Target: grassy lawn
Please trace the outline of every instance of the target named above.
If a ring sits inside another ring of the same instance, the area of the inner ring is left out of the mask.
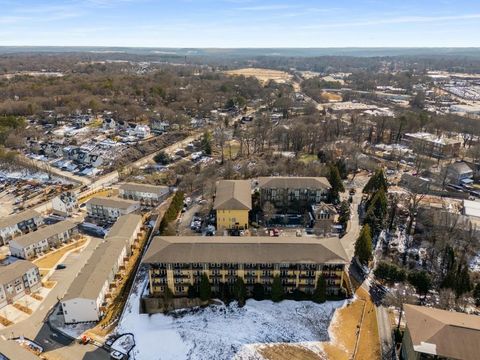
[[[317,155],[311,154],[302,154],[301,156],[300,154],[299,160],[306,164],[307,164],[319,159],[318,158]]]
[[[41,271],[49,272],[47,271],[44,270],[53,268],[68,251],[78,248],[82,247],[86,243],[87,239],[83,237],[74,243],[65,246],[48,254],[40,259],[33,261],[38,267],[42,269]]]
[[[80,198],[78,202],[81,204],[86,202],[93,197],[100,196],[110,196],[114,195],[112,189],[104,189],[106,190],[99,191],[89,195],[85,197]]]

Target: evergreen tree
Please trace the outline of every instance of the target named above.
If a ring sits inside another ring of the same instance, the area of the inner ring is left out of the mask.
[[[382,169],[377,169],[374,174],[369,180],[365,186],[363,190],[363,193],[370,193],[368,194],[374,193],[381,189],[383,189],[386,193],[388,189],[388,184],[385,177],[384,173]]]
[[[475,287],[473,292],[473,296],[475,303],[477,307],[480,306],[480,282],[478,283],[477,283]]]
[[[365,224],[362,229],[360,234],[355,244],[355,255],[362,264],[367,265],[369,261],[373,258],[372,251],[372,240],[370,226],[367,224]]]
[[[458,269],[457,272],[456,280],[456,284],[454,289],[457,297],[458,298],[462,295],[471,291],[472,289],[472,284],[470,278],[468,266],[465,264],[460,264]]]
[[[196,287],[190,284],[188,288],[187,294],[188,298],[192,299],[198,297],[198,295],[199,295],[197,290]]]
[[[415,287],[416,291],[420,294],[426,295],[429,290],[430,290],[432,286],[432,282],[431,278],[427,272],[422,270],[423,271],[414,271],[408,274],[408,280],[411,285]]]
[[[208,277],[204,272],[201,277],[200,285],[199,290],[199,296],[202,301],[205,301],[210,300],[211,296],[211,286]]]
[[[234,299],[238,302],[239,306],[244,306],[246,301],[247,293],[246,287],[243,278],[237,276],[237,278],[234,285],[233,295]]]
[[[283,289],[280,277],[276,275],[273,280],[271,291],[271,297],[272,301],[276,302],[280,302],[283,298]]]
[[[255,283],[253,287],[253,298],[258,301],[264,300],[265,298],[265,292],[263,284]]]
[[[212,143],[212,137],[210,133],[211,132],[205,131],[203,135],[201,143],[201,147],[205,154],[207,155],[211,155],[212,153],[212,146],[211,141]]]
[[[326,283],[324,278],[321,274],[318,278],[315,290],[314,291],[312,298],[313,301],[317,303],[324,303],[326,300]]]
[[[339,212],[339,222],[344,228],[348,222],[350,218],[350,206],[348,202],[344,200],[344,201],[341,202]]]
[[[330,202],[335,203],[339,202],[339,193],[345,191],[340,175],[338,169],[335,165],[331,164],[330,163],[329,170],[328,179],[330,183],[331,187],[329,197]]]
[[[388,201],[384,190],[381,188],[373,194],[372,198],[367,204],[367,212],[365,217],[364,222],[369,225],[372,230],[374,235],[378,235],[384,227],[388,208]]]
[[[336,169],[337,168],[341,179],[347,179],[348,173],[346,163],[344,159],[342,157],[335,162]]]

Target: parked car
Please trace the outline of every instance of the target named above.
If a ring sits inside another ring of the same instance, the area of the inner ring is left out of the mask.
[[[64,264],[59,264],[56,266],[56,270],[61,270],[66,268],[66,265]]]

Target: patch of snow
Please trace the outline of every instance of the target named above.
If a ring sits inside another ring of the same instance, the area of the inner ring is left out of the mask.
[[[344,301],[327,302],[323,304],[318,304],[308,301],[294,301],[288,300],[276,303],[267,300],[263,301],[248,300],[244,307],[239,307],[235,302],[228,305],[221,304],[200,308],[176,311],[167,315],[161,314],[148,315],[139,313],[140,294],[144,291],[148,279],[144,278],[139,281],[131,295],[117,329],[117,334],[134,333],[136,346],[129,355],[136,360],[156,360],[207,359],[216,360],[231,359],[244,360],[248,359],[257,360],[262,359],[254,350],[253,344],[283,343],[303,343],[317,341],[325,341],[329,339],[328,328],[335,310],[344,305]],[[321,352],[321,346],[310,345],[317,352]]]

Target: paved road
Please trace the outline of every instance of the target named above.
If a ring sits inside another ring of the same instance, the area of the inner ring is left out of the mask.
[[[346,233],[340,241],[344,248],[350,260],[354,257],[354,251],[355,243],[360,233],[361,227],[359,221],[358,207],[361,201],[362,197],[362,190],[364,186],[368,180],[368,177],[364,176],[358,176],[352,184],[346,186],[346,192],[341,195],[342,199],[348,199],[348,189],[355,188],[356,192],[354,196],[352,197],[353,199],[351,206],[351,218],[348,224]]]
[[[44,300],[38,310],[33,313],[30,317],[5,329],[0,329],[0,335],[6,338],[22,336],[32,339],[44,346],[47,352],[51,349],[57,349],[55,353],[63,356],[57,358],[53,357],[52,359],[108,359],[108,357],[84,357],[88,354],[91,356],[97,356],[98,352],[96,347],[90,345],[84,346],[73,343],[51,331],[44,322],[49,312],[58,301],[58,299],[62,298],[75,277],[92,254],[95,249],[101,241],[101,239],[92,237],[88,245],[79,253],[71,253],[63,262],[67,267],[63,270],[55,271],[49,279],[53,281],[58,281],[56,285],[50,292]],[[71,354],[76,354],[74,358]],[[65,347],[67,343],[69,347]]]

